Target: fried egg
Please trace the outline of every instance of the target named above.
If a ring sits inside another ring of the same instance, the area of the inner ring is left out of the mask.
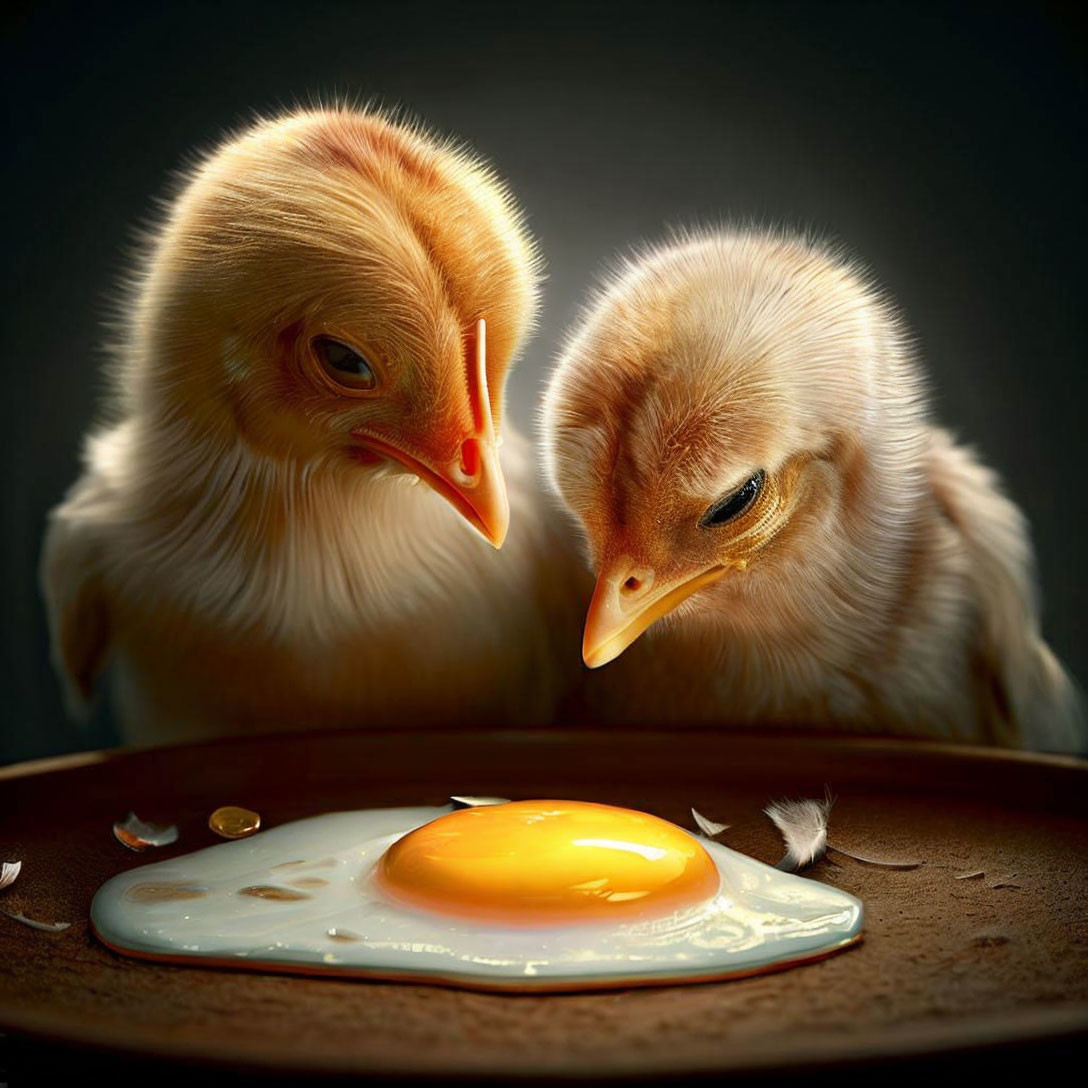
[[[861,939],[862,904],[846,892],[773,868],[646,812],[581,801],[535,800],[459,807],[395,808],[324,814],[122,873],[102,886],[91,905],[92,928],[106,945],[125,955],[176,962],[440,983],[493,990],[575,990],[721,979],[778,969],[828,955]]]

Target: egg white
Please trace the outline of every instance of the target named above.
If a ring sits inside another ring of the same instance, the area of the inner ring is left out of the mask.
[[[858,940],[864,915],[860,901],[843,891],[770,867],[696,834],[721,874],[720,892],[704,904],[654,920],[630,924],[609,922],[529,928],[501,926],[414,909],[390,900],[373,881],[372,870],[384,851],[402,835],[452,810],[449,806],[366,810],[320,815],[123,873],[105,883],[93,899],[90,922],[100,939],[118,952],[146,958],[204,962],[266,969],[429,981],[487,989],[581,989],[717,979],[783,967],[831,953]],[[285,900],[241,895],[242,889],[265,886],[304,898]],[[181,887],[190,898],[155,898]]]

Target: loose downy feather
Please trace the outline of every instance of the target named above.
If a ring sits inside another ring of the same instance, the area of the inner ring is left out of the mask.
[[[786,871],[798,871],[823,857],[827,849],[827,823],[832,802],[829,796],[823,800],[777,801],[767,806],[764,811],[781,832],[787,851],[776,867]]]
[[[797,871],[820,860],[828,851],[846,856],[857,862],[878,867],[900,870],[916,869],[924,863],[920,860],[888,860],[874,858],[847,850],[828,841],[828,821],[833,799],[829,792],[822,800],[780,801],[769,804],[764,811],[782,833],[788,851],[775,867],[787,871]]]

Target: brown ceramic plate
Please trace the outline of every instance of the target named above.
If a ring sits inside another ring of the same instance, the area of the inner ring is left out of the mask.
[[[74,922],[64,933],[40,933],[0,916],[0,1028],[27,1038],[106,1048],[115,1053],[317,1073],[644,1075],[769,1070],[1080,1037],[1088,1027],[1088,763],[902,742],[781,736],[558,731],[316,734],[212,743],[149,751],[96,753],[0,769],[0,860],[23,860],[23,875],[0,898],[0,907],[42,919]],[[923,867],[905,872],[823,861],[809,874],[860,896],[867,909],[865,940],[847,953],[795,970],[724,983],[548,996],[496,995],[416,985],[255,974],[133,961],[104,949],[87,930],[88,904],[101,882],[122,870],[213,844],[207,815],[221,804],[237,804],[260,811],[263,827],[336,809],[441,803],[451,794],[586,799],[637,807],[691,827],[689,807],[732,826],[722,841],[772,864],[781,855],[781,841],[760,810],[772,798],[822,795],[826,785],[835,795],[831,839],[868,855],[925,859]],[[177,844],[139,856],[114,841],[110,826],[133,808],[143,819],[180,825]]]

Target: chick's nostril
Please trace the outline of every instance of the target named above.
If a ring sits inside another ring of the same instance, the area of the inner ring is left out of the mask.
[[[638,570],[631,573],[620,585],[620,592],[624,597],[631,598],[638,597],[650,589],[654,579],[652,570]]]
[[[468,479],[473,479],[478,475],[480,466],[480,453],[478,440],[468,439],[461,446],[460,470]]]

